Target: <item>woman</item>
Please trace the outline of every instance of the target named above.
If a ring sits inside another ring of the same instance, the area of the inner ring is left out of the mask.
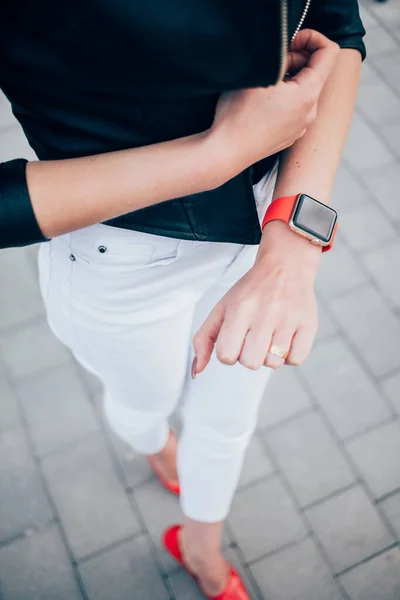
[[[255,427],[258,409],[271,369],[301,364],[310,351],[318,322],[313,285],[322,250],[331,246],[336,228],[336,214],[326,206],[351,118],[364,48],[356,0],[273,1],[199,0],[193,3],[150,0],[145,3],[102,0],[96,3],[13,0],[2,7],[0,25],[0,83],[41,162],[11,161],[0,167],[0,246],[7,247],[43,241],[39,259],[41,288],[53,332],[74,351],[76,358],[104,381],[105,413],[113,430],[137,451],[148,455],[152,467],[169,490],[179,495],[185,517],[183,526],[172,527],[163,535],[166,548],[195,578],[207,598],[234,600],[249,598],[241,580],[220,554],[221,530],[233,497],[246,447]],[[181,398],[184,402],[182,435],[179,444],[167,421]]]

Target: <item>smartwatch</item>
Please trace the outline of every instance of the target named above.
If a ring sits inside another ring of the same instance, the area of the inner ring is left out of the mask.
[[[263,229],[266,224],[273,220],[281,220],[287,223],[293,231],[309,240],[312,244],[320,246],[324,252],[332,247],[337,228],[337,213],[334,209],[304,193],[293,196],[283,197],[277,199],[270,204],[263,219],[261,228]]]

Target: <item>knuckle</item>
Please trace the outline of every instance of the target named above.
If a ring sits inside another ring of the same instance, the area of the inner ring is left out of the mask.
[[[216,355],[219,362],[223,364],[229,365],[233,365],[237,362],[237,358],[232,355],[233,354],[228,352],[224,349],[217,349],[216,351]]]
[[[268,360],[266,362],[266,366],[272,369],[273,370],[279,370],[283,365],[284,364],[283,361],[279,362],[276,362]]]
[[[306,125],[309,126],[314,122],[317,116],[317,109],[315,105],[310,109],[310,110],[307,115],[306,120]]]
[[[253,309],[255,304],[253,298],[249,297],[244,297],[246,298],[242,298],[235,308],[237,309],[235,310],[239,310],[246,313],[251,312]]]
[[[241,358],[239,362],[240,362],[241,365],[250,370],[254,371],[258,370],[261,366],[262,365],[258,362],[245,358]]]
[[[301,365],[303,361],[298,357],[292,357],[294,358],[289,357],[286,362],[290,365],[293,366],[301,366]]]
[[[202,344],[203,338],[203,334],[201,330],[200,330],[196,332],[193,337],[193,343],[195,347],[197,347]]]

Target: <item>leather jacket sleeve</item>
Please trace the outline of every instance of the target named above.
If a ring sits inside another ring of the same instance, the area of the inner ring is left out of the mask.
[[[363,40],[365,32],[359,13],[358,0],[311,0],[310,8],[303,27],[314,29],[322,33],[332,40],[338,43],[341,48],[351,48],[359,50],[364,61],[366,54],[366,49]]]
[[[46,241],[39,227],[33,210],[28,191],[25,173],[27,160],[23,159],[17,159],[0,164],[0,248],[23,246],[39,242]]]

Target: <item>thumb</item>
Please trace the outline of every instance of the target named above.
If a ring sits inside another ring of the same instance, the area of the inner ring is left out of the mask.
[[[209,362],[224,319],[224,305],[220,301],[211,312],[200,328],[194,336],[193,341],[195,355],[192,366],[192,378],[195,379],[196,375],[205,369]]]

